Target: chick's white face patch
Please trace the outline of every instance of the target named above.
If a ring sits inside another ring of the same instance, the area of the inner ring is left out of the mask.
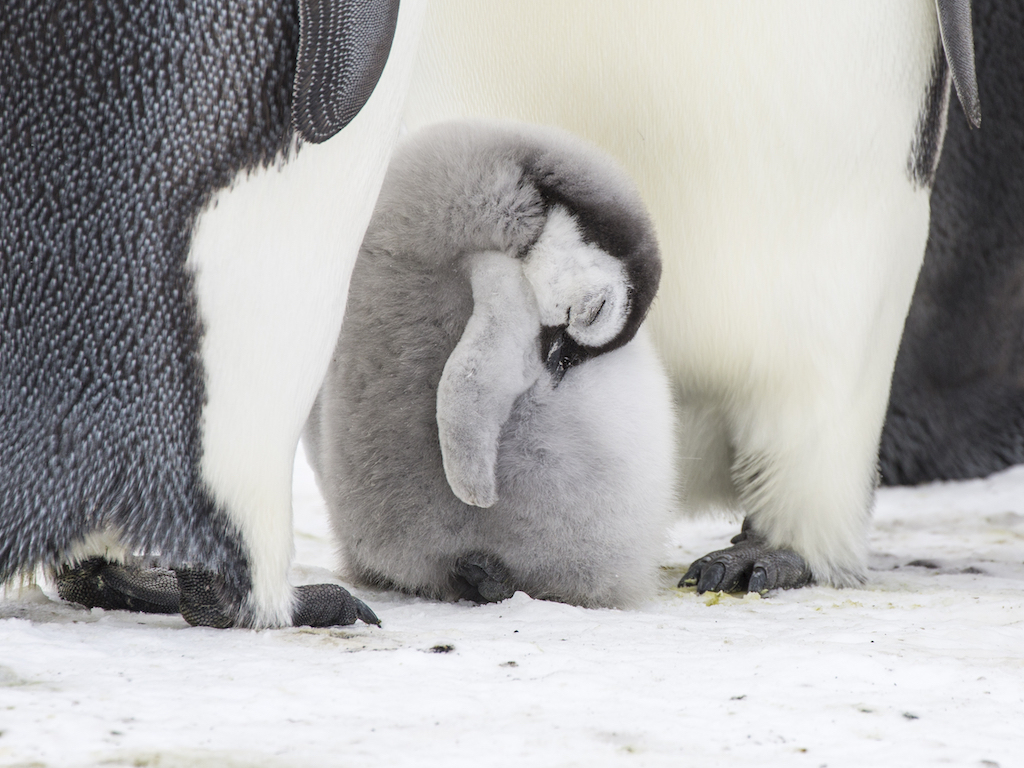
[[[525,259],[523,271],[536,296],[542,323],[547,326],[567,326],[567,334],[582,346],[599,347],[613,340],[624,327],[628,317],[630,301],[628,276],[621,261],[593,245],[584,242],[577,223],[566,209],[557,206],[552,209],[539,239]]]

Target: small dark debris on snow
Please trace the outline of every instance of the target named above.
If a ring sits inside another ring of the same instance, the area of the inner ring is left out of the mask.
[[[936,562],[929,560],[923,559],[920,559],[909,562],[907,565],[911,567],[920,567],[930,569],[938,569],[940,566]]]
[[[429,649],[429,652],[434,653],[445,654],[453,652],[455,649],[454,645],[448,644],[440,644],[434,646]]]
[[[511,660],[501,664],[500,666],[505,667],[518,667],[517,661]]]
[[[730,697],[730,700],[737,701],[742,700],[746,698],[746,694],[742,695],[734,696]]]
[[[911,720],[915,720],[919,719],[919,716],[909,712],[904,712],[902,716],[906,719]]]

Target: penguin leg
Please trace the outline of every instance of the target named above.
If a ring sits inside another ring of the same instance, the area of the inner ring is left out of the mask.
[[[730,547],[697,559],[682,581],[695,584],[699,590],[751,590],[798,587],[813,582],[849,587],[863,582],[866,556],[866,536],[877,477],[877,445],[885,409],[889,371],[884,362],[872,361],[876,369],[863,363],[856,347],[850,346],[843,361],[837,353],[828,366],[815,366],[813,360],[806,360],[775,394],[763,390],[744,404],[734,404],[726,417],[732,449],[731,470],[738,506],[747,513],[743,529]],[[865,374],[858,377],[846,372],[851,369]],[[863,350],[863,358],[871,358],[869,348]]]
[[[710,553],[694,562],[680,581],[678,587],[695,586],[699,594],[708,591],[742,591],[763,593],[775,589],[785,589],[803,587],[811,582],[812,574],[805,560],[797,553],[789,549],[772,549],[765,539],[752,530],[749,517],[744,522],[741,533],[731,539],[732,547]]]
[[[516,590],[509,570],[497,556],[480,552],[476,552],[461,556],[456,561],[454,569],[453,578],[457,599],[466,599],[480,603],[498,602],[512,597]]]

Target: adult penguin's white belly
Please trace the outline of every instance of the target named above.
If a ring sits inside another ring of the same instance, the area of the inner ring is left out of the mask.
[[[594,141],[617,157],[634,176],[652,212],[662,245],[665,272],[650,322],[683,408],[680,455],[688,478],[687,497],[692,506],[727,506],[747,513],[747,544],[758,546],[756,586],[793,586],[809,578],[845,585],[863,577],[864,537],[875,482],[877,448],[897,346],[927,237],[929,184],[943,121],[948,92],[934,1],[882,2],[547,3],[518,1],[506,3],[436,2],[428,16],[407,112],[410,127],[453,116],[501,116],[559,125]],[[791,549],[807,562],[791,572],[773,555]],[[735,573],[700,585],[727,588]],[[750,576],[753,561],[736,566]]]

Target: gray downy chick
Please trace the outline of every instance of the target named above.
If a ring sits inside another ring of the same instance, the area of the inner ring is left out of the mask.
[[[507,123],[456,122],[425,129],[406,142],[394,157],[352,277],[344,324],[330,369],[307,424],[304,439],[352,580],[440,599],[501,600],[519,589],[534,597],[588,606],[626,606],[650,593],[674,497],[673,415],[668,381],[641,325],[658,286],[660,263],[652,225],[630,180],[603,153],[560,131]]]

